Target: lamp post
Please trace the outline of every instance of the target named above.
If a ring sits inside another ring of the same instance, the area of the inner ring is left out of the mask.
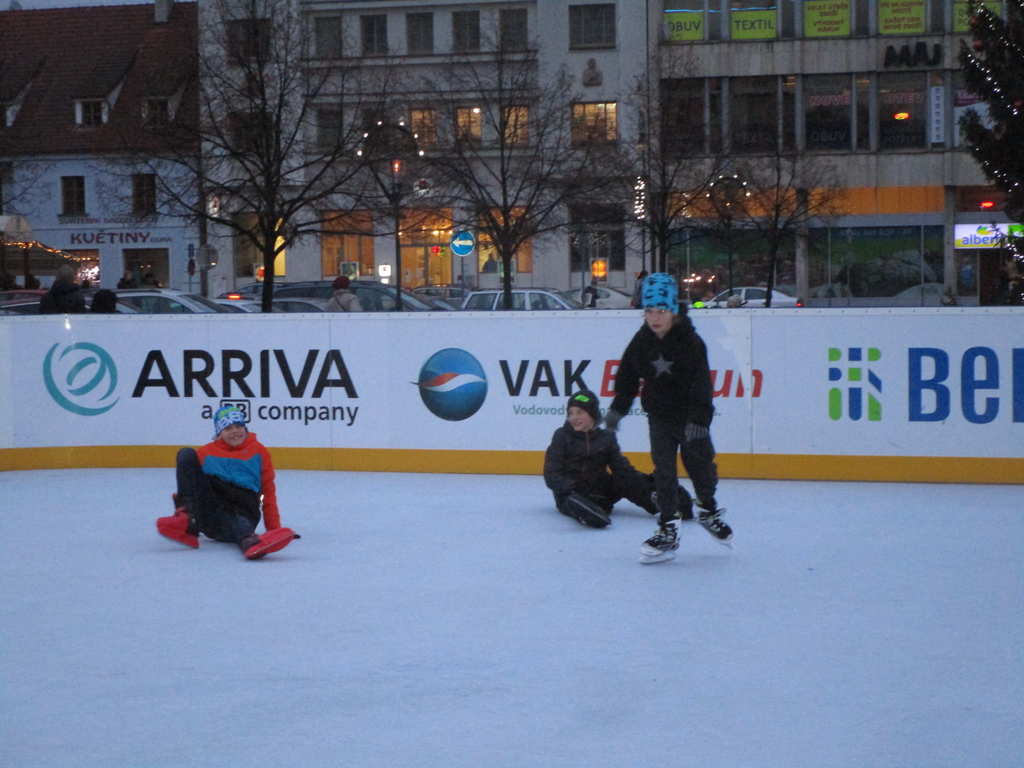
[[[422,157],[425,152],[417,145],[417,136],[406,127],[404,121],[390,122],[381,120],[363,134],[363,141],[356,155],[364,160],[380,192],[387,202],[394,227],[394,255],[395,267],[396,311],[403,311],[402,292],[401,215],[404,201],[408,194],[414,191],[411,185],[407,187],[403,182],[406,175],[408,161],[413,158]]]
[[[710,183],[706,195],[710,200],[718,215],[723,232],[727,250],[729,291],[730,297],[734,288],[734,272],[733,268],[734,254],[732,235],[733,224],[737,213],[743,211],[741,207],[746,198],[750,197],[751,193],[748,189],[748,182],[737,173],[721,174]]]

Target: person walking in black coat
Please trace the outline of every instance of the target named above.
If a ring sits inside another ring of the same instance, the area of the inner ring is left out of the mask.
[[[593,392],[582,390],[570,397],[567,406],[567,422],[554,433],[545,455],[544,470],[545,483],[552,490],[558,511],[586,525],[599,528],[608,526],[613,505],[623,497],[653,515],[659,512],[653,497],[654,478],[635,469],[621,451],[614,433],[600,428],[599,400]],[[680,487],[678,497],[678,513],[685,519],[692,517],[690,496]]]
[[[719,542],[726,544],[732,539],[732,529],[721,519],[715,496],[718,479],[714,450],[709,431],[713,415],[713,396],[706,346],[679,305],[676,281],[667,273],[653,273],[646,279],[642,295],[645,322],[626,347],[615,380],[615,397],[606,417],[606,425],[613,431],[630,408],[643,383],[641,403],[648,416],[649,436],[659,508],[659,530],[644,543],[641,552],[647,563],[673,558],[678,547],[676,522],[673,518],[678,477],[676,461],[677,451],[694,486],[701,525]]]
[[[40,314],[58,314],[83,313],[87,311],[85,301],[78,286],[75,282],[75,270],[70,266],[64,263],[58,269],[54,283],[50,288],[40,299]]]

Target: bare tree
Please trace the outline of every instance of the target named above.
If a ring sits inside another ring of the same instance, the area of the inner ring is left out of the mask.
[[[424,76],[417,89],[422,98],[438,106],[451,125],[447,136],[439,136],[437,149],[426,152],[436,181],[435,197],[455,206],[456,225],[474,229],[494,246],[502,266],[503,308],[512,309],[512,262],[519,250],[536,236],[568,226],[568,209],[579,201],[593,202],[607,184],[600,179],[610,164],[601,160],[615,154],[614,144],[605,124],[572,114],[572,104],[578,100],[573,80],[564,68],[543,73],[534,46],[500,33],[484,36],[483,53],[451,57],[439,69]]]
[[[186,90],[194,94],[194,119],[148,120],[145,142],[160,141],[160,152],[143,161],[157,176],[166,211],[199,221],[201,243],[210,224],[226,228],[260,253],[264,267],[263,312],[271,311],[275,257],[301,238],[322,232],[329,222],[335,225],[357,205],[350,193],[362,164],[356,153],[363,134],[357,121],[343,120],[343,110],[353,110],[369,95],[386,90],[387,65],[361,70],[356,58],[342,58],[341,27],[312,30],[295,0],[214,0],[201,6],[194,79]]]

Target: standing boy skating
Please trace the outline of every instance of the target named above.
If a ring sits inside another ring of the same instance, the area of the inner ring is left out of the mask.
[[[166,537],[192,548],[199,547],[198,533],[202,533],[211,539],[238,544],[247,559],[256,559],[283,548],[294,538],[300,538],[291,529],[281,527],[276,495],[275,473],[269,452],[246,427],[244,414],[235,406],[223,406],[214,413],[215,440],[197,449],[183,448],[178,451],[176,465],[177,491],[174,495],[175,515],[157,519],[157,530]],[[266,531],[262,536],[254,533],[262,515]]]
[[[641,402],[648,415],[650,443],[659,511],[659,528],[641,547],[644,562],[656,562],[674,557],[678,544],[678,525],[674,518],[678,477],[675,455],[678,451],[694,486],[700,524],[718,541],[726,545],[732,539],[732,529],[719,517],[723,511],[716,503],[717,469],[709,429],[713,415],[712,392],[706,348],[684,311],[679,311],[676,281],[666,273],[652,273],[645,280],[640,294],[645,322],[627,346],[615,379],[615,397],[605,419],[608,428],[615,429],[624,414],[628,412],[643,382]]]
[[[602,528],[608,525],[613,505],[624,497],[654,516],[659,513],[652,496],[654,487],[653,477],[639,472],[622,453],[614,433],[598,426],[601,419],[598,398],[593,392],[582,390],[569,397],[566,410],[567,418],[565,424],[555,431],[545,454],[544,479],[554,496],[557,509],[563,514],[591,527]],[[677,515],[683,519],[692,519],[692,501],[688,493],[679,487]]]

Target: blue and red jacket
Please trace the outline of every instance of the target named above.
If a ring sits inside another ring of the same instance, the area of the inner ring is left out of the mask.
[[[259,442],[255,433],[248,432],[242,444],[235,449],[219,438],[197,449],[197,453],[204,473],[263,496],[263,518],[266,531],[280,528],[280,518],[276,496],[275,473],[269,451]]]

